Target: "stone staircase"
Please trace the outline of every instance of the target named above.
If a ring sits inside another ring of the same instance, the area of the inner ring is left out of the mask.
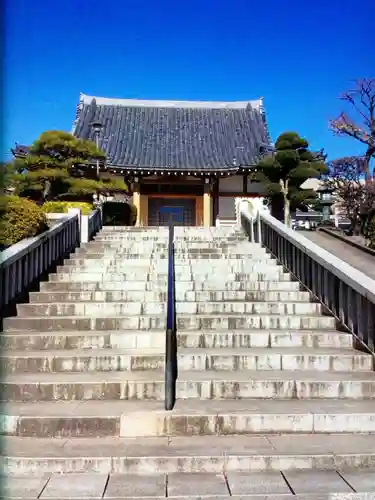
[[[18,305],[18,317],[5,319],[1,359],[3,370],[3,466],[14,498],[74,498],[103,498],[169,497],[192,498],[270,498],[328,499],[330,493],[346,494],[345,498],[375,498],[375,424],[375,379],[372,356],[354,349],[351,335],[338,331],[335,322],[259,245],[249,243],[243,233],[223,227],[219,228],[175,228],[175,250],[179,372],[176,407],[172,412],[164,412],[164,364],[166,319],[168,230],[164,228],[104,228],[94,241],[84,245],[30,297],[30,303]]]

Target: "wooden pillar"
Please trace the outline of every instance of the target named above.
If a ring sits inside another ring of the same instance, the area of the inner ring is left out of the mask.
[[[212,224],[212,204],[211,187],[209,183],[204,184],[203,206],[203,223],[204,227],[210,227]]]
[[[212,225],[215,226],[216,224],[216,220],[218,216],[219,210],[219,179],[216,179],[213,184],[213,191],[212,214]]]
[[[143,226],[148,226],[148,195],[141,194],[140,197],[140,225]]]
[[[140,226],[141,224],[141,203],[140,188],[140,184],[138,183],[134,183],[132,188],[133,192],[132,201],[137,210],[137,218],[135,226]]]

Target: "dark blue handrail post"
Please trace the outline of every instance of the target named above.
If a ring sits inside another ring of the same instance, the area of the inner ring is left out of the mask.
[[[177,342],[176,311],[175,284],[174,244],[174,228],[172,224],[169,228],[168,259],[168,281],[167,304],[166,344],[165,363],[165,409],[169,411],[173,409],[176,398],[176,382],[178,374],[177,365]]]

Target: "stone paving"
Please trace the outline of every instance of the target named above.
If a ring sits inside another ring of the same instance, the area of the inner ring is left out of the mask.
[[[62,500],[95,499],[122,500],[134,498],[179,498],[187,500],[200,499],[228,498],[263,500],[293,499],[308,500],[356,500],[375,500],[375,493],[368,493],[375,488],[375,470],[348,471],[324,470],[302,471],[244,472],[212,473],[180,473],[144,475],[120,474],[85,474],[53,475],[41,477],[7,477],[4,499],[57,499]]]

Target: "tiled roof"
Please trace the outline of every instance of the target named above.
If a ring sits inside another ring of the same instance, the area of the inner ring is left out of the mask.
[[[243,102],[197,102],[175,101],[151,101],[101,98],[81,94],[74,130],[75,136],[95,140],[91,122],[99,121],[103,127],[100,133],[99,145],[107,154],[108,161],[111,165],[133,169],[142,169],[198,170],[203,171],[236,169],[240,166],[250,166],[256,163],[259,148],[270,143],[263,109],[262,100]]]

